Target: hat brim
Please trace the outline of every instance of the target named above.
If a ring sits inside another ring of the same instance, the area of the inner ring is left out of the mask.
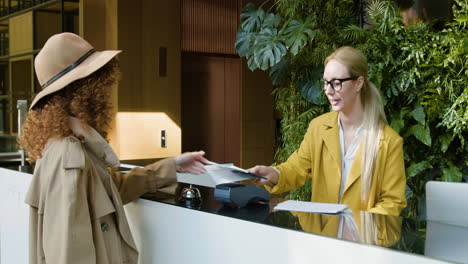
[[[98,70],[108,63],[114,57],[122,51],[120,50],[109,50],[107,51],[96,51],[75,68],[61,77],[41,91],[36,95],[30,106],[30,110],[43,98],[64,88],[71,83],[75,81],[86,77],[90,75]]]

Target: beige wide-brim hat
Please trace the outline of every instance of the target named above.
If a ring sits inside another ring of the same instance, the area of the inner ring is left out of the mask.
[[[52,36],[47,41],[44,46],[35,58],[35,72],[42,89],[35,97],[29,108],[31,109],[43,98],[64,88],[71,83],[75,81],[86,77],[93,73],[102,67],[118,54],[122,51],[118,50],[97,51],[87,42],[78,35],[71,33],[61,33]]]

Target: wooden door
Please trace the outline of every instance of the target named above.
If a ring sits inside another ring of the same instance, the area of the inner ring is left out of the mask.
[[[216,162],[232,162],[240,166],[241,118],[240,106],[241,90],[241,60],[237,58],[231,58],[185,53],[182,56],[182,151],[205,150],[207,158]]]

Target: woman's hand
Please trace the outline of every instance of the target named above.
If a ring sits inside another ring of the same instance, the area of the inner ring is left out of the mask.
[[[200,174],[205,172],[204,164],[205,164],[209,163],[207,159],[203,157],[206,153],[203,151],[200,151],[196,152],[187,152],[175,157],[174,158],[176,164],[176,168],[177,172],[186,172],[194,174]]]
[[[278,182],[279,178],[279,175],[277,171],[272,167],[260,165],[255,166],[255,167],[248,169],[248,171],[259,175],[262,176],[266,177],[267,179],[258,178],[254,180],[255,184],[262,186],[266,184],[271,187],[275,186]]]

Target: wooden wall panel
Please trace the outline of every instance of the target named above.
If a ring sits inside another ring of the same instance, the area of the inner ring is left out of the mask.
[[[180,39],[180,1],[159,1],[145,0],[135,1],[119,0],[118,5],[118,49],[123,50],[120,56],[122,77],[118,87],[118,116],[123,112],[133,112],[136,116],[150,114],[167,116],[167,119],[143,119],[147,124],[137,129],[145,129],[134,134],[135,142],[142,146],[133,148],[125,137],[131,135],[124,128],[136,122],[128,118],[118,120],[116,136],[119,140],[111,142],[123,159],[145,159],[165,157],[180,153],[181,137],[180,129],[181,123],[181,62]],[[160,130],[166,130],[168,140],[166,148],[160,148]],[[159,51],[164,46],[167,52],[165,65],[160,64]],[[160,76],[160,66],[165,66],[165,76]],[[173,129],[174,125],[179,128],[178,132]],[[147,142],[146,146],[151,148],[144,148],[145,142]]]
[[[224,58],[185,55],[183,56],[182,87],[183,91],[182,104],[183,109],[182,124],[182,151],[199,150],[204,150],[207,154],[207,158],[217,162],[225,162],[225,152],[224,148],[225,140],[225,110],[224,106],[225,94],[225,81]]]
[[[135,1],[119,0],[118,17],[118,23],[119,27],[118,36],[118,48],[123,51],[119,56],[120,58],[121,78],[118,89],[118,103],[119,111],[139,111],[142,107],[143,103],[144,89],[142,82],[142,58],[143,50],[141,49],[142,43],[142,22],[141,18],[142,12],[142,1]]]
[[[272,84],[267,74],[260,71],[252,72],[243,65],[241,59],[188,54],[184,54],[182,65],[182,128],[183,134],[182,147],[183,151],[202,149],[207,152],[207,157],[217,162],[232,162],[239,166],[247,168],[259,164],[269,165],[273,162],[274,148],[274,126]]]
[[[80,35],[90,43],[98,50],[114,50],[118,48],[117,33],[118,32],[117,11],[118,5],[116,0],[80,0],[79,25],[80,23]]]
[[[61,32],[61,16],[59,13],[41,12],[34,12],[34,22],[36,29],[34,33],[34,49],[41,49],[49,37],[53,35]]]
[[[274,102],[272,93],[273,91],[272,85],[267,73],[260,71],[251,72],[247,67],[245,61],[243,61],[242,80],[243,80],[242,91],[242,157],[242,166],[246,168],[254,166],[258,164],[269,165],[273,162],[274,152],[274,133],[275,131],[273,106]]]
[[[125,0],[119,0],[118,17],[118,48],[122,50],[121,59],[121,65],[122,79],[119,85],[119,96],[118,101],[119,111],[156,112],[164,112],[179,125],[181,117],[180,108],[181,57],[180,42],[180,1],[159,1],[145,0],[132,2]],[[166,76],[160,76],[160,63],[159,52],[161,47],[166,48]]]
[[[32,100],[31,77],[33,76],[32,71],[32,65],[33,61],[31,55],[23,57],[17,57],[9,61],[10,70],[11,74],[11,95],[12,101],[11,111],[13,112],[12,117],[12,121],[11,125],[13,134],[18,132],[18,110],[16,106],[18,100]]]
[[[242,64],[242,60],[239,58],[225,58],[225,81],[224,79],[225,87],[225,142],[225,160],[228,162],[232,162],[237,166],[241,166],[241,153],[240,151],[242,139],[241,120],[242,112],[241,105],[242,91],[241,86],[242,82],[241,78]]]
[[[11,18],[9,22],[9,43],[10,55],[14,55],[33,51],[33,12],[27,12],[27,13]]]
[[[181,29],[180,24],[180,1],[162,1],[144,0],[142,6],[142,37],[141,41],[142,57],[142,83],[143,89],[141,111],[165,112],[175,122],[180,125],[181,115],[181,62],[180,33]],[[159,53],[160,47],[167,47],[166,57],[167,61],[167,76],[159,76]]]
[[[99,51],[106,50],[118,50],[118,11],[118,3],[114,0],[79,0],[79,35],[91,44],[95,48]],[[119,153],[118,137],[116,129],[115,119],[111,126],[112,128],[109,132],[108,136],[111,144],[114,150]],[[111,100],[117,112],[118,88],[117,84],[113,89],[113,92]]]
[[[236,37],[238,25],[239,1],[235,0],[182,0],[182,51],[207,53],[228,54],[237,55],[234,44]]]

